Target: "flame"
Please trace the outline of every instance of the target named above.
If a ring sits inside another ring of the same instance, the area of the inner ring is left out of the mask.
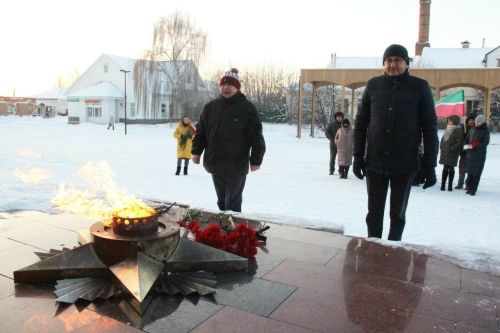
[[[143,207],[133,206],[131,207],[127,207],[117,210],[113,211],[113,215],[122,217],[135,218],[147,217],[155,214],[156,212],[153,208],[149,207]]]
[[[34,183],[36,186],[41,180],[53,177],[49,169],[41,169],[37,167],[33,167],[35,168],[30,169],[25,172],[22,171],[17,168],[13,171],[15,175],[25,182],[26,183]]]
[[[133,218],[136,217],[146,217],[154,214],[157,212],[141,200],[132,195],[126,193],[126,190],[118,190],[113,179],[115,175],[108,162],[100,162],[94,165],[92,162],[88,162],[76,173],[82,178],[91,185],[91,189],[81,190],[77,189],[70,185],[67,188],[64,182],[59,186],[58,192],[51,202],[61,208],[65,208],[76,214],[83,215],[96,220],[101,220],[106,224],[110,224],[113,214],[120,216]]]

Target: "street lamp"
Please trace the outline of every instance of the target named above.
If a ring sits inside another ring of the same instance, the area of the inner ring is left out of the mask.
[[[125,105],[125,136],[127,133],[127,105],[126,100],[127,102],[126,82],[126,73],[131,72],[123,69],[120,69],[120,71],[124,73],[124,79],[125,87],[124,91]]]

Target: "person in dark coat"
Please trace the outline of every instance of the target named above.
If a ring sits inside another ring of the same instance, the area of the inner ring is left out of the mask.
[[[467,159],[466,150],[462,149],[460,154],[459,165],[459,176],[457,186],[455,186],[455,189],[463,189],[464,182],[464,180],[466,184],[465,178],[466,170],[466,163]],[[467,136],[467,135],[471,128],[475,127],[475,121],[476,115],[469,115],[466,119],[464,126],[465,126],[464,131],[464,137]],[[468,188],[465,189],[468,190]]]
[[[475,127],[470,130],[464,141],[464,148],[467,152],[467,166],[466,171],[468,175],[468,182],[467,186],[469,189],[466,193],[474,196],[477,191],[482,172],[484,168],[487,153],[487,149],[490,139],[490,135],[484,115],[480,115],[475,118]]]
[[[354,127],[353,172],[360,180],[366,176],[368,199],[368,213],[366,217],[368,237],[381,238],[387,193],[390,185],[390,227],[388,239],[397,241],[401,240],[406,221],[405,215],[412,186],[416,171],[423,167],[424,189],[436,184],[435,168],[437,164],[439,141],[437,134],[437,120],[432,93],[428,81],[409,75],[409,59],[407,49],[394,43],[385,50],[383,57],[385,74],[368,80],[362,97],[361,106],[357,113]],[[419,146],[422,140],[425,152],[422,167],[419,160]],[[364,158],[366,145],[366,159]]]
[[[196,135],[193,140],[192,149],[192,161],[196,164],[200,164],[200,156],[204,152],[203,165],[207,172],[211,173],[217,196],[217,205],[221,211],[228,211],[241,212],[242,195],[249,169],[253,172],[260,169],[266,149],[265,141],[262,132],[262,125],[255,106],[240,90],[240,83],[237,69],[233,68],[225,73],[220,80],[220,93],[219,97],[211,101],[204,106],[196,126]]]
[[[448,191],[452,191],[455,172],[455,166],[457,166],[459,156],[462,149],[464,137],[462,128],[459,126],[460,122],[460,117],[453,115],[447,118],[447,126],[440,143],[440,153],[439,164],[443,165],[441,184],[441,191],[444,191],[447,179],[448,179]]]
[[[333,175],[335,170],[336,159],[337,153],[337,146],[335,142],[335,138],[338,130],[342,127],[341,123],[344,118],[344,113],[339,111],[334,113],[334,121],[329,124],[325,132],[325,136],[330,140],[330,154],[329,171],[329,175]]]

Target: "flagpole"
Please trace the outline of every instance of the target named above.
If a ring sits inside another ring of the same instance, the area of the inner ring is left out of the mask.
[[[466,91],[462,90],[462,94],[463,98],[462,98],[464,102],[463,109],[463,120],[464,126],[463,124],[464,135],[466,132],[466,105],[465,96],[465,92]]]

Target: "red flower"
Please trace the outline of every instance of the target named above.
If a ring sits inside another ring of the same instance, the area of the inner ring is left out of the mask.
[[[189,230],[194,234],[196,234],[197,230],[200,228],[200,224],[197,221],[193,220],[187,223],[183,221],[179,221],[177,222],[180,226],[185,228]]]
[[[241,223],[237,226],[233,232],[229,233],[226,245],[226,251],[243,257],[254,257],[257,253],[257,247],[259,243],[254,230],[246,225]]]
[[[196,232],[195,241],[219,249],[224,249],[226,241],[227,235],[221,234],[221,230],[220,226],[216,224],[213,224],[203,230]]]
[[[215,248],[223,250],[236,255],[249,258],[254,257],[257,253],[257,246],[259,245],[259,241],[254,230],[250,227],[242,223],[238,224],[235,229],[227,234],[222,232],[220,225],[216,224],[212,224],[205,229],[201,230],[198,222],[193,220],[188,223],[182,221],[178,221],[178,224],[183,227],[188,229],[194,236],[195,241]]]

